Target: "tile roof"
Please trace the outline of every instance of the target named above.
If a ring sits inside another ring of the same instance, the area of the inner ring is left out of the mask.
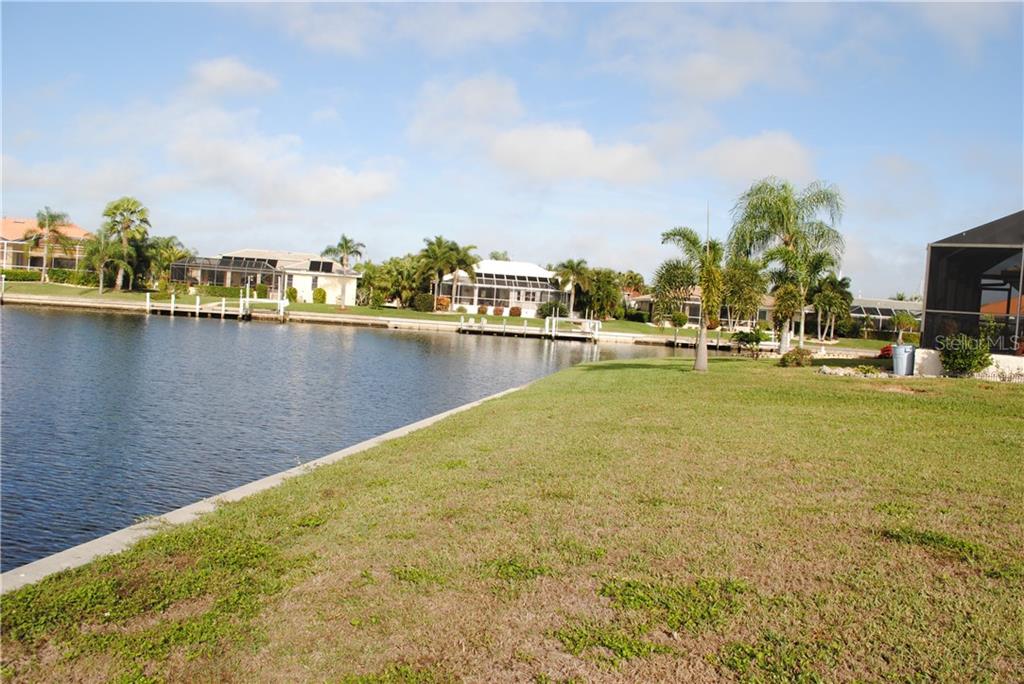
[[[0,229],[0,239],[14,241],[23,239],[26,232],[37,227],[37,219],[31,218],[3,217]],[[92,234],[76,224],[73,223],[61,228],[61,232],[73,239],[80,240],[88,237]]]

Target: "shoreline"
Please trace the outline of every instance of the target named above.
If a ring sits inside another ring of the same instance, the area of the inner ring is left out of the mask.
[[[145,520],[25,564],[0,574],[0,595],[37,582],[53,574],[82,566],[99,557],[120,553],[139,541],[169,526],[186,524],[215,509],[219,504],[238,501],[277,486],[287,480],[304,474],[425,428],[456,414],[472,409],[484,403],[524,389],[532,383],[525,383],[455,407],[280,472],[275,473]]]

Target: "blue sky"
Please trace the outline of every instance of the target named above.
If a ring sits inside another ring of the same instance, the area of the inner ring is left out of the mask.
[[[45,205],[69,212],[75,222],[94,230],[106,201],[129,193],[150,206],[155,234],[174,234],[206,255],[248,246],[317,251],[345,232],[364,242],[374,261],[420,249],[423,238],[437,234],[543,264],[569,258],[649,275],[673,250],[658,243],[661,231],[680,224],[703,228],[709,203],[712,234],[725,238],[735,197],[754,180],[772,173],[800,184],[819,178],[839,185],[846,199],[844,272],[865,297],[919,290],[926,242],[1024,208],[1024,46],[1021,4],[412,5],[80,4],[3,3],[3,215],[30,216]]]

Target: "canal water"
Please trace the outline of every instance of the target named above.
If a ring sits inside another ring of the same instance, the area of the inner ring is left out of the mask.
[[[583,361],[680,353],[667,348],[629,345],[603,346],[509,338],[388,331],[328,325],[253,323],[69,311],[7,305],[0,308],[0,562],[5,571],[126,526],[143,516],[159,514],[319,457],[393,429]]]

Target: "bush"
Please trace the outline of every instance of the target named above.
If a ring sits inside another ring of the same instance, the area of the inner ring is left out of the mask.
[[[813,354],[808,350],[803,348],[794,348],[789,351],[780,358],[778,365],[782,367],[803,367],[812,365],[811,364]]]
[[[70,282],[73,276],[74,271],[68,269],[56,268],[52,268],[48,270],[47,276],[49,281],[55,283],[62,283],[66,284]]]
[[[942,338],[938,345],[940,358],[944,371],[949,375],[959,377],[970,376],[983,370],[991,365],[992,361],[990,350],[991,338],[998,333],[998,325],[989,317],[983,317],[978,337],[973,337],[960,333]]]
[[[716,318],[713,318],[708,320],[707,327],[708,330],[716,330],[720,325],[720,319]]]
[[[48,278],[51,282],[82,286],[94,287],[98,287],[98,275],[90,271],[53,268],[48,271]]]
[[[327,296],[324,288],[317,287],[319,288],[314,289],[312,293],[312,299],[314,304],[325,304]]]
[[[22,281],[26,282],[31,281],[41,281],[41,273],[37,271],[14,269],[9,270],[5,269],[2,272],[7,282]]]
[[[456,312],[462,314],[466,314],[468,309],[464,306],[461,306],[461,305],[456,308]]]
[[[495,306],[493,310],[494,317],[495,316],[503,316],[504,312],[504,307],[502,306]]]
[[[887,345],[883,346],[876,357],[876,358],[881,359],[890,359],[893,357],[893,353],[892,344]]]
[[[451,301],[449,297],[441,295],[437,297],[436,302],[436,311],[448,311],[450,307]]]
[[[688,324],[688,315],[682,312],[673,312],[671,315],[672,326],[677,327],[683,327]]]
[[[513,306],[510,308],[509,315],[512,317],[522,317],[522,311],[521,307],[517,306]]]
[[[374,291],[370,298],[369,304],[371,308],[380,309],[384,307],[385,299],[384,294],[379,291]]]
[[[754,327],[751,331],[738,331],[732,334],[731,341],[737,344],[741,350],[749,352],[752,358],[759,358],[761,352],[760,345],[767,337],[760,325]]]
[[[203,285],[196,288],[198,294],[202,296],[216,297],[233,298],[239,297],[243,289],[238,287],[231,287],[215,285]]]
[[[539,305],[536,311],[536,317],[543,319],[557,314],[558,317],[568,317],[568,309],[564,303],[555,301],[549,301]]]
[[[256,285],[256,297],[260,299],[266,299],[268,296],[268,285],[260,283]]]
[[[628,310],[625,314],[625,320],[630,321],[644,323],[648,323],[650,320],[650,316],[646,311]]]
[[[288,287],[286,290],[286,299],[291,303],[296,303],[298,298],[298,293],[296,287]]]
[[[478,305],[477,310],[477,314],[480,315],[486,315],[487,313],[487,308],[489,308],[485,305]]]
[[[413,297],[411,307],[413,310],[421,312],[430,312],[434,311],[434,297],[429,293],[418,293]]]

